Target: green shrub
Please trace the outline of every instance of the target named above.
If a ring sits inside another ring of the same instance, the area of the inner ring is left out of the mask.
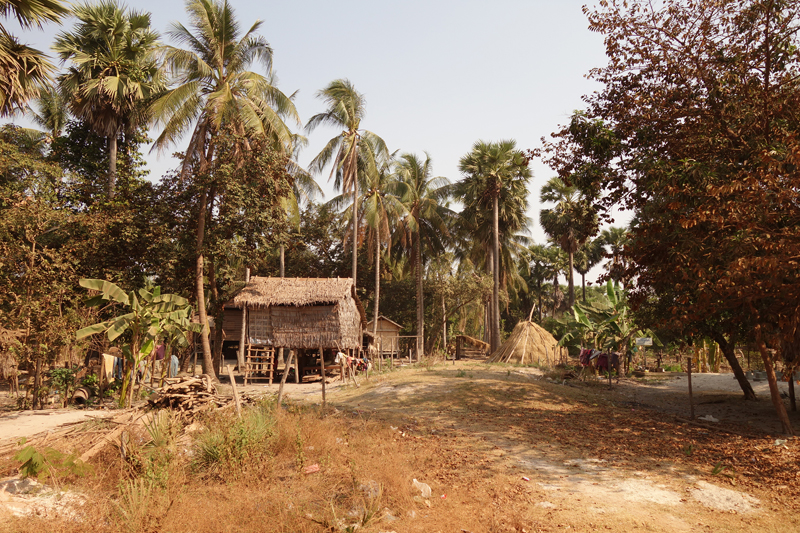
[[[195,464],[199,469],[214,472],[223,469],[234,477],[246,461],[253,462],[267,452],[267,443],[274,433],[275,421],[272,413],[266,405],[244,410],[241,419],[231,420],[230,414],[219,414],[208,421],[208,429],[199,435],[196,443]]]
[[[41,481],[54,478],[59,474],[83,476],[89,471],[91,467],[77,458],[74,454],[64,454],[52,448],[46,447],[40,449],[28,444],[14,455],[14,460],[22,462],[19,470],[23,478],[35,478]]]

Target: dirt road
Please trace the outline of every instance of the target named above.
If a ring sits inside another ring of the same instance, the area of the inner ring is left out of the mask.
[[[754,424],[709,424],[709,428],[682,423],[665,414],[680,395],[679,384],[625,382],[609,391],[605,385],[549,381],[536,370],[474,364],[405,371],[376,378],[360,388],[340,388],[329,393],[329,400],[342,409],[356,409],[391,424],[405,438],[417,436],[439,437],[443,455],[453,457],[456,472],[438,472],[442,484],[434,484],[434,492],[453,493],[467,501],[477,492],[487,495],[496,518],[514,530],[515,524],[558,524],[579,530],[610,529],[617,531],[800,531],[797,498],[785,498],[800,489],[800,443],[796,438],[776,447],[776,438],[753,431]],[[734,380],[728,376],[702,380],[700,400],[708,390],[717,398],[724,393],[733,404],[744,404],[734,387],[726,393],[713,386],[713,380]],[[646,400],[660,412],[630,406],[632,397]],[[457,458],[467,449],[480,467],[458,463]],[[769,408],[768,395],[760,391],[766,405],[756,406]]]

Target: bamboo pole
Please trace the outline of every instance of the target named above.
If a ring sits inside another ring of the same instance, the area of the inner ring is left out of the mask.
[[[241,405],[233,372],[232,366],[226,365],[232,389],[238,419],[241,419]]]

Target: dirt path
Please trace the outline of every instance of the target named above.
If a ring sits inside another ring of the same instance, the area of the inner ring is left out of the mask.
[[[502,494],[515,490],[513,480],[523,480],[526,499],[514,497],[504,501],[509,515],[550,520],[582,531],[604,528],[620,531],[800,531],[796,500],[780,500],[786,492],[795,492],[800,485],[799,442],[795,439],[778,448],[771,437],[749,439],[681,423],[653,412],[625,405],[631,395],[663,408],[675,401],[669,382],[649,386],[631,382],[612,391],[592,384],[562,384],[547,381],[531,370],[472,364],[402,372],[374,379],[362,388],[342,388],[331,392],[328,399],[342,409],[355,409],[386,421],[404,436],[443,437],[442,453],[457,456],[464,448],[486,460],[482,490]],[[766,465],[762,471],[753,466],[771,460],[792,472],[784,478],[775,479]],[[457,491],[459,476],[444,476],[448,483],[433,487],[435,492]],[[735,455],[736,449],[747,454],[740,463]],[[463,468],[464,479],[475,474]],[[738,401],[735,390],[731,401]]]

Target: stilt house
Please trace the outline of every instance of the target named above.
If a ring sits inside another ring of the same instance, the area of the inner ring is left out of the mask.
[[[286,278],[252,277],[245,287],[230,301],[225,305],[225,318],[223,325],[227,339],[244,337],[248,368],[266,370],[274,365],[276,349],[297,350],[299,363],[298,371],[302,377],[305,366],[311,367],[313,357],[326,352],[326,360],[338,351],[356,355],[360,349],[367,316],[356,293],[352,278]],[[238,326],[238,331],[231,330]]]
[[[242,316],[246,317],[246,344],[280,347],[287,349],[356,349],[361,346],[362,332],[367,322],[363,307],[355,292],[352,278],[286,278],[252,277],[245,287],[225,307],[225,315],[231,325],[241,325]],[[236,321],[233,315],[240,315]]]

